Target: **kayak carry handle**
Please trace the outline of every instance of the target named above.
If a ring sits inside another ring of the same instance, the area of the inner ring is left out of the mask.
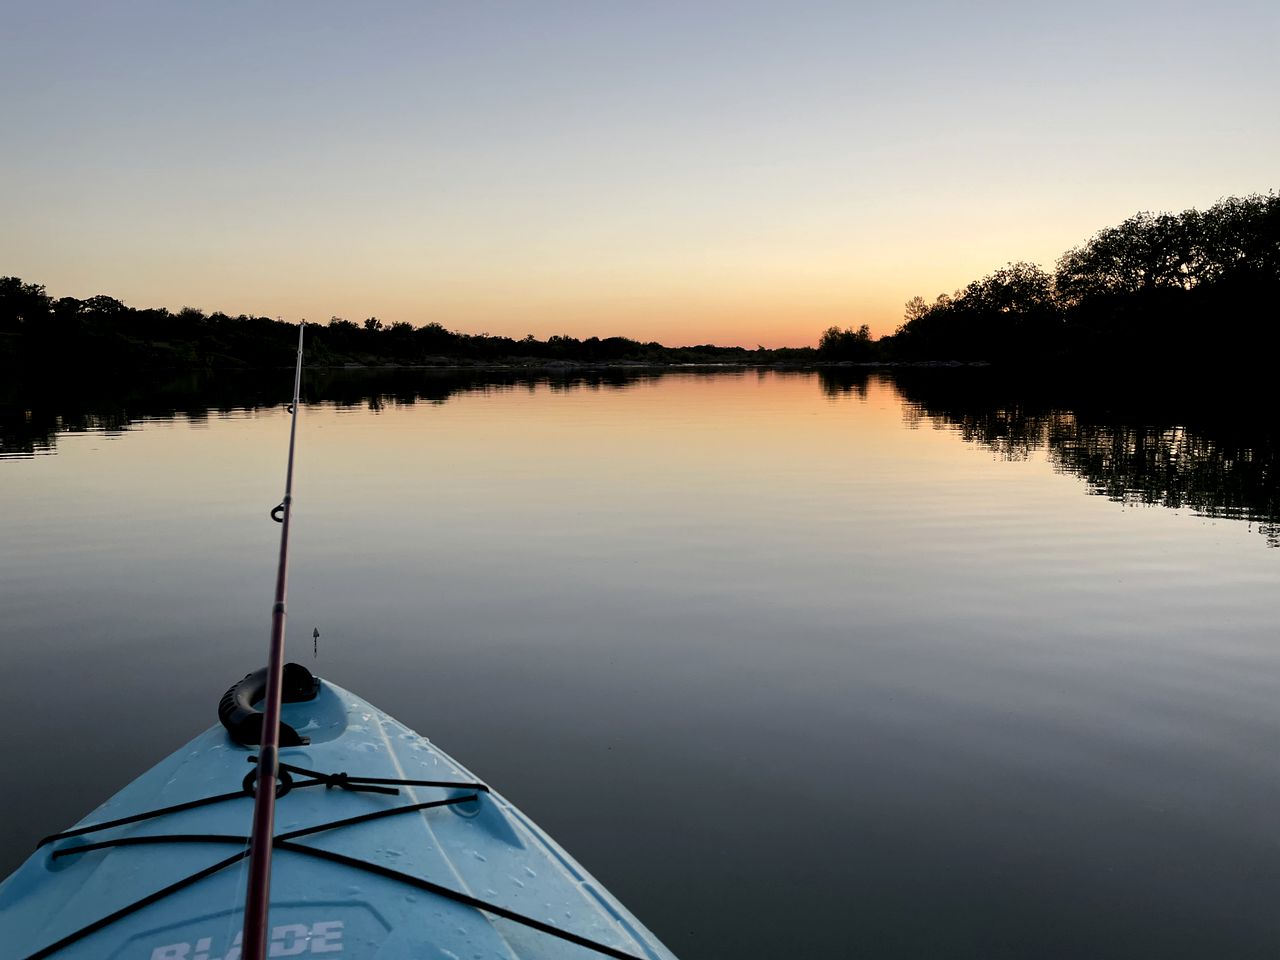
[[[249,674],[228,689],[219,702],[218,718],[234,741],[246,746],[259,745],[262,741],[264,714],[253,705],[263,699],[267,684],[267,668],[263,667]],[[300,702],[312,700],[318,695],[321,682],[300,664],[289,663],[284,666],[282,681],[282,702]],[[280,721],[280,746],[298,746],[310,743],[309,738],[302,737],[294,728]]]

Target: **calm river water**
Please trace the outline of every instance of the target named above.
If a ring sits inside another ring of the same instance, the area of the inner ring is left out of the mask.
[[[945,374],[750,373],[478,378],[400,373],[389,382],[310,373],[300,431],[290,603],[291,655],[424,733],[510,797],[572,852],[685,960],[731,957],[1269,957],[1280,951],[1280,661],[1275,439],[1232,426],[1020,402]],[[278,529],[266,516],[280,495],[288,429],[280,384],[186,383],[169,392],[10,403],[0,450],[0,643],[6,674],[0,872],[212,721],[223,689],[264,660]]]

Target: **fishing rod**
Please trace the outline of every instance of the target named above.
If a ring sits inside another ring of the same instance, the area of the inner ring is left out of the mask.
[[[299,325],[288,456],[284,498],[271,512],[272,518],[282,524],[272,621],[261,739],[255,786],[249,869],[242,939],[242,960],[266,960],[268,921],[280,728],[289,541],[295,444],[303,360],[304,320]]]

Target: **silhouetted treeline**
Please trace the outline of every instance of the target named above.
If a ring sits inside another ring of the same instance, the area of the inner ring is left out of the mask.
[[[874,354],[880,360],[1042,361],[1102,367],[1141,364],[1153,368],[1221,363],[1271,365],[1280,342],[1280,195],[1273,193],[1225,199],[1204,211],[1192,209],[1179,214],[1141,213],[1102,231],[1080,247],[1065,252],[1052,274],[1033,263],[1013,263],[951,295],[941,294],[932,304],[917,296],[907,303],[904,322],[896,332],[874,344]]]
[[[0,279],[0,370],[47,370],[102,371],[252,369],[292,365],[296,342],[296,325],[269,318],[206,312],[188,306],[174,313],[164,308],[137,309],[107,296],[53,299],[42,286],[7,276]],[[310,365],[385,364],[438,366],[461,363],[527,365],[634,363],[660,365],[677,364],[791,363],[813,361],[812,348],[750,349],[709,345],[672,347],[620,337],[578,339],[570,336],[515,338],[453,332],[434,322],[418,328],[406,322],[386,324],[374,316],[359,323],[334,317],[325,324],[311,324],[308,331],[307,360]]]
[[[1280,194],[1225,199],[1204,211],[1136,215],[1061,256],[1052,274],[1034,263],[1013,263],[930,303],[917,296],[907,303],[903,324],[891,335],[873,341],[868,327],[829,327],[815,348],[672,347],[620,337],[510,337],[454,332],[435,322],[419,327],[403,322],[387,324],[372,316],[358,323],[336,317],[310,328],[308,362],[313,365],[415,365],[736,364],[889,363],[943,361],[1047,364],[1160,371],[1206,365],[1259,367],[1272,364],[1280,345]],[[0,277],[0,372],[256,369],[292,364],[295,326],[278,320],[194,309],[132,308],[109,296],[53,299],[41,285]]]

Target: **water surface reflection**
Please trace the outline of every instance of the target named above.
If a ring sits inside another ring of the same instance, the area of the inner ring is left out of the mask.
[[[73,381],[54,385],[11,385],[6,395],[0,396],[0,457],[22,457],[55,452],[58,434],[91,433],[116,434],[145,421],[181,419],[192,422],[282,407],[291,400],[292,383],[277,371],[225,372],[89,382]],[[545,387],[553,392],[580,389],[622,389],[663,375],[657,371],[606,369],[570,373],[430,371],[387,368],[355,370],[307,369],[303,385],[304,402],[342,409],[366,407],[375,413],[387,406],[442,403],[459,394]]]
[[[827,375],[793,372],[442,375],[398,370],[390,375],[307,374],[289,610],[294,655],[429,736],[519,803],[687,960],[760,956],[1161,958],[1272,957],[1278,941],[1280,654],[1275,627],[1276,559],[1246,524],[1275,526],[1274,444],[1264,419],[1243,407],[1140,398],[1119,403],[936,371]],[[0,793],[0,870],[212,721],[221,690],[263,659],[276,533],[266,513],[278,500],[287,430],[288,373],[15,397],[2,406],[0,636],[9,682],[0,745],[16,775]],[[1087,491],[1161,507],[1127,510]]]
[[[1255,524],[1269,546],[1280,546],[1280,446],[1274,421],[1256,404],[1213,395],[1162,397],[1123,392],[1082,397],[1023,379],[1013,380],[991,371],[930,369],[885,371],[762,372],[758,375],[816,380],[825,396],[866,399],[869,381],[891,386],[902,399],[905,423],[916,426],[925,421],[946,426],[965,441],[981,445],[1003,460],[1019,461],[1043,450],[1057,469],[1084,479],[1089,492],[1123,503],[1153,505]],[[21,391],[0,401],[0,458],[55,453],[58,434],[97,433],[114,436],[143,421],[181,418],[192,423],[281,407],[290,399],[288,379],[272,372],[197,374],[131,383],[68,384],[51,391]],[[375,413],[389,406],[444,402],[460,394],[516,390],[623,390],[670,376],[714,378],[722,373],[617,368],[566,373],[391,370],[308,370],[304,387],[306,402],[341,409],[364,407]]]
[[[898,373],[894,380],[904,399],[909,420],[923,418],[947,425],[966,441],[982,445],[1004,460],[1019,461],[1042,449],[1056,469],[1085,479],[1089,492],[1122,503],[1152,505],[1193,512],[1206,517],[1248,521],[1256,526],[1270,547],[1280,546],[1280,433],[1266,403],[1255,396],[1190,385],[1174,391],[1090,387],[1087,392],[1003,377],[996,372],[930,370]]]

